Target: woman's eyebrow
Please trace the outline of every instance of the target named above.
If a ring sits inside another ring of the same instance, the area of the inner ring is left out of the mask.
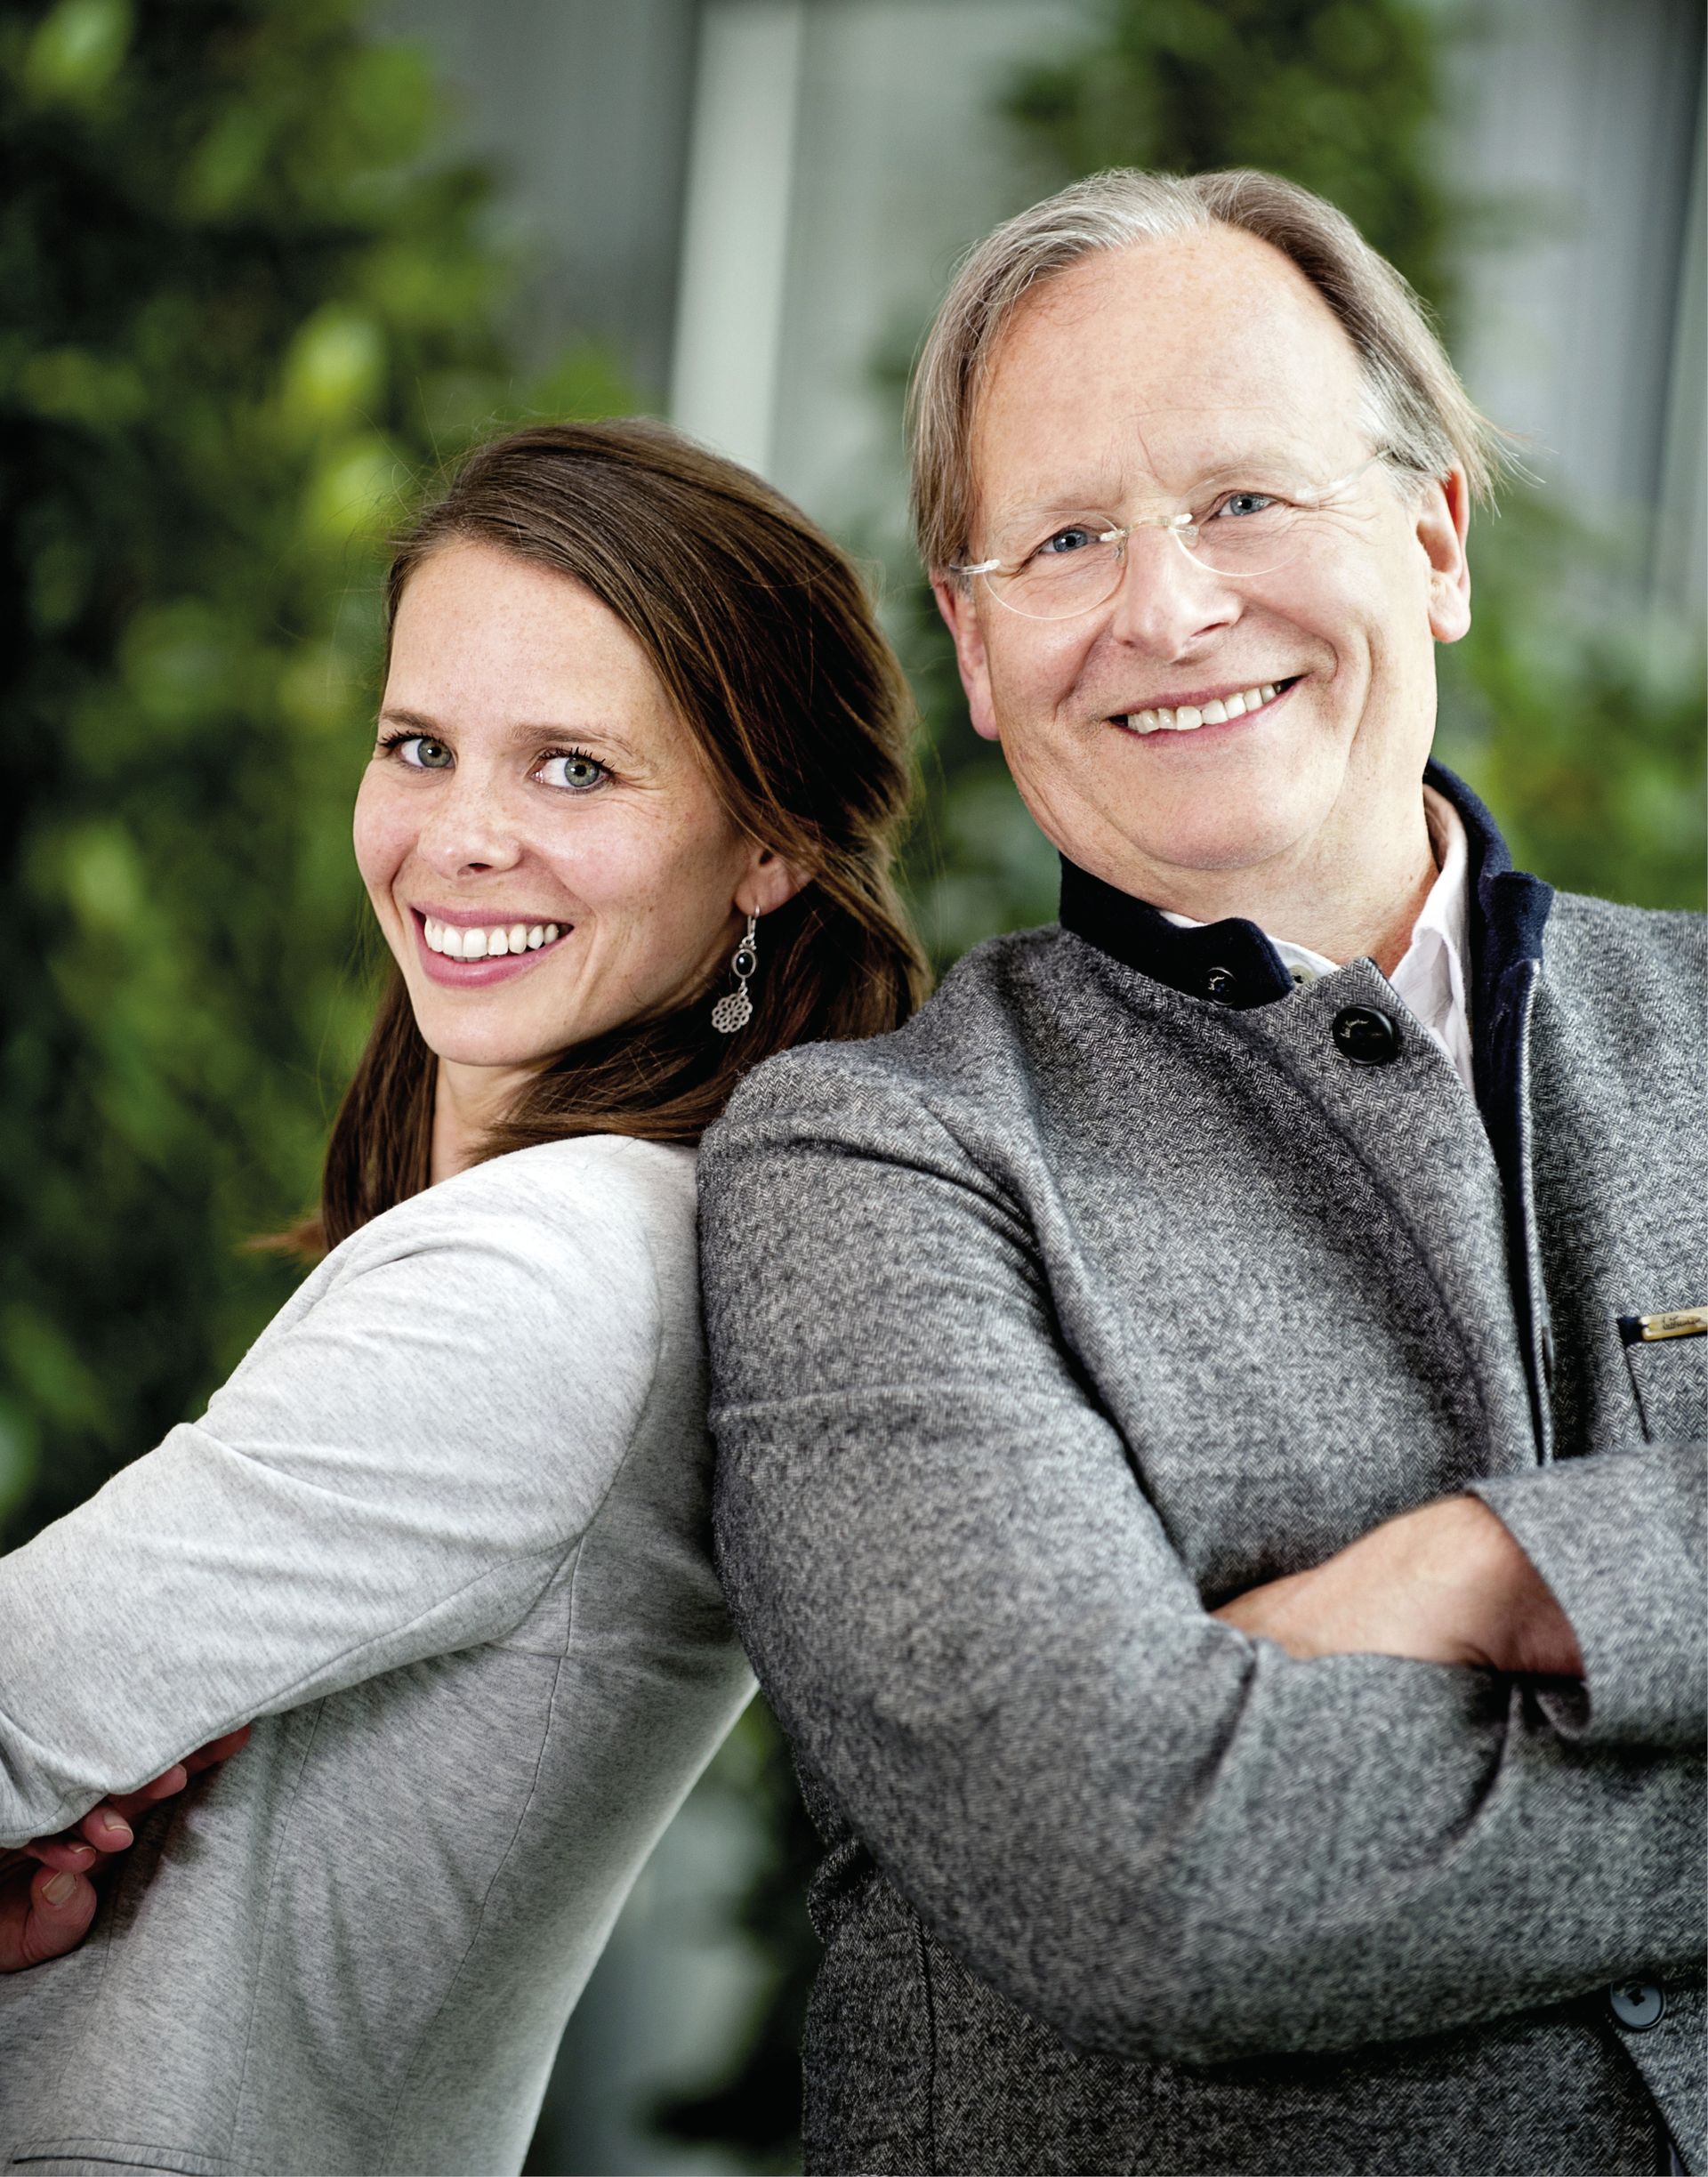
[[[634,762],[641,762],[641,754],[622,735],[608,726],[598,722],[570,725],[559,722],[521,721],[509,727],[506,738],[518,746],[544,742],[594,740]],[[411,709],[387,705],[377,714],[381,724],[398,725],[424,735],[440,735],[449,730],[439,720]]]

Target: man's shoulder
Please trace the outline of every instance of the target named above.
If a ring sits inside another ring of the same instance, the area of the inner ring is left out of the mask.
[[[1556,894],[1549,923],[1548,948],[1551,955],[1562,941],[1570,950],[1573,965],[1588,968],[1602,963],[1610,972],[1640,965],[1700,976],[1708,964],[1708,915],[1686,910],[1642,908],[1590,895],[1561,891]]]
[[[1545,938],[1540,1004],[1539,1080],[1564,1069],[1582,1093],[1597,1093],[1623,1126],[1639,1109],[1672,1113],[1701,1093],[1704,1049],[1704,1008],[1708,1002],[1708,920],[1691,913],[1641,909],[1582,895],[1562,894],[1556,897]]]
[[[712,1150],[745,1123],[795,1112],[807,1124],[834,1109],[856,1111],[981,1097],[998,1078],[1011,1075],[1027,1020],[1041,1003],[1062,945],[1063,931],[1052,925],[992,939],[970,950],[946,975],[935,993],[906,1023],[890,1033],[864,1040],[806,1044],[766,1060],[746,1076],[706,1143]]]
[[[1708,975],[1708,918],[1694,912],[1640,908],[1583,894],[1558,893],[1549,920],[1544,949],[1545,980],[1563,1003],[1599,1011],[1629,1012],[1654,1019],[1687,1018],[1700,1029],[1703,986]]]

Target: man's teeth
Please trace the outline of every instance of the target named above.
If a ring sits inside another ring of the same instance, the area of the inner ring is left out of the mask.
[[[427,916],[423,918],[426,942],[431,949],[447,957],[465,961],[533,950],[555,942],[568,929],[554,923],[530,925],[520,923],[487,929],[457,927]]]
[[[1160,731],[1190,731],[1204,724],[1220,723],[1256,711],[1277,697],[1277,685],[1266,683],[1201,706],[1185,706],[1143,710],[1125,716],[1124,722],[1129,729],[1141,735]]]

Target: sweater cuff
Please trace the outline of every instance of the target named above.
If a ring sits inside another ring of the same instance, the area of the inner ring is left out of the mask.
[[[1617,1742],[1658,1747],[1699,1747],[1708,1726],[1708,1594],[1704,1591],[1704,1513],[1708,1502],[1708,1456],[1702,1447],[1683,1446],[1572,1458],[1521,1476],[1479,1480],[1469,1488],[1503,1521],[1547,1584],[1576,1634],[1585,1667],[1583,1690],[1538,1689],[1541,1707],[1561,1735],[1587,1743]]]

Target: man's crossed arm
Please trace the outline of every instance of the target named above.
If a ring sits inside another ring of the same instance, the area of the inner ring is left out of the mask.
[[[928,1110],[863,1080],[858,1110],[820,1053],[814,1067],[751,1084],[702,1159],[702,1204],[721,1455],[716,1516],[721,1568],[737,1622],[802,1763],[936,1934],[992,1985],[1085,2049],[1194,2062],[1401,2038],[1526,2010],[1700,1954],[1703,1685],[1688,1638],[1688,1574],[1630,1536],[1672,1545],[1702,1496],[1702,1463],[1685,1451],[1576,1460],[1390,1520],[1314,1569],[1208,1609],[1122,1440],[1064,1349],[1025,1235],[996,1186]],[[1672,1592],[1652,1658],[1610,1633],[1656,1583]],[[1563,1542],[1586,1517],[1606,1528],[1596,1561],[1572,1574]]]

